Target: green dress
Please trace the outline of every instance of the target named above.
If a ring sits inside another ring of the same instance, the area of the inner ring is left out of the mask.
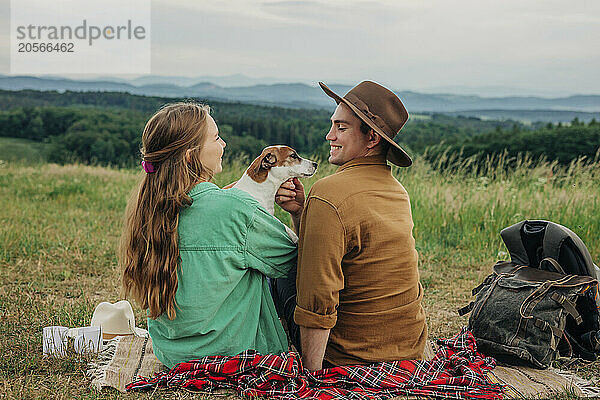
[[[176,318],[170,321],[164,314],[155,319],[148,319],[148,329],[153,342],[154,353],[162,363],[171,369],[175,364],[210,355],[235,355],[247,349],[254,349],[261,353],[278,353],[288,350],[287,338],[276,313],[266,277],[284,277],[296,262],[297,247],[290,239],[283,224],[261,207],[255,199],[246,193],[237,189],[220,189],[212,183],[204,182],[195,186],[189,193],[194,203],[180,212],[178,232],[181,266],[178,272],[178,286],[175,297],[176,303]]]

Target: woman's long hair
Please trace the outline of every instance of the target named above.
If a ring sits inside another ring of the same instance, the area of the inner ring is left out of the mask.
[[[178,222],[181,209],[191,204],[192,200],[187,194],[198,181],[211,179],[212,172],[203,167],[199,159],[199,154],[206,139],[208,126],[207,121],[210,110],[208,106],[192,103],[175,103],[164,106],[149,119],[142,134],[142,156],[144,161],[153,165],[155,172],[145,174],[127,206],[125,226],[120,245],[119,262],[123,272],[122,281],[125,295],[132,297],[143,309],[147,309],[149,318],[156,318],[166,312],[168,319],[174,319],[176,314],[175,294],[178,286],[177,272],[180,262],[178,239]]]

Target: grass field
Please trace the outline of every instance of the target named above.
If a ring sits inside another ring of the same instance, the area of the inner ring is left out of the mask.
[[[41,328],[48,325],[81,326],[88,325],[94,306],[101,301],[121,300],[120,281],[115,249],[122,225],[122,217],[126,201],[143,172],[76,165],[59,166],[48,164],[27,165],[4,160],[0,165],[0,355],[0,398],[85,398],[89,399],[136,398],[179,398],[192,396],[188,394],[157,393],[140,396],[121,395],[113,391],[94,392],[84,374],[86,360],[71,355],[61,360],[47,360],[42,357]],[[457,316],[455,310],[470,301],[470,290],[486,276],[504,248],[499,235],[501,228],[524,219],[547,219],[568,226],[583,239],[597,263],[600,258],[600,164],[575,163],[562,169],[550,164],[535,165],[526,159],[511,173],[504,172],[506,160],[497,160],[479,172],[470,172],[468,159],[451,172],[437,172],[418,158],[412,168],[393,171],[411,195],[422,283],[425,289],[425,305],[431,337],[453,335],[468,320]],[[244,161],[237,161],[225,166],[225,170],[214,181],[219,185],[225,185],[242,175]],[[579,367],[578,373],[596,380],[600,385],[600,362]],[[317,176],[305,181],[306,189],[317,179],[335,171],[326,163],[321,163]],[[136,308],[137,326],[145,327],[143,312]],[[276,214],[286,222],[286,216],[279,210]]]
[[[0,160],[7,161],[23,162],[24,161],[30,163],[42,163],[46,161],[49,144],[41,142],[24,139],[3,137],[0,137]]]

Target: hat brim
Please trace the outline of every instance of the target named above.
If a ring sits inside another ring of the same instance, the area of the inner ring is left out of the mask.
[[[329,88],[322,82],[318,82],[322,89],[327,95],[335,100],[338,105],[341,101],[342,102],[352,109],[355,114],[363,121],[366,123],[385,140],[391,144],[386,157],[389,161],[398,166],[405,167],[412,165],[412,160],[408,154],[391,138],[386,135],[381,128],[380,128],[369,118],[366,115],[350,102],[344,98],[338,95]]]

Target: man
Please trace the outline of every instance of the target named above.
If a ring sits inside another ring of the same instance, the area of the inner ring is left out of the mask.
[[[423,291],[419,281],[415,243],[412,233],[413,224],[408,193],[392,175],[386,159],[401,167],[411,166],[411,158],[392,140],[408,119],[408,114],[399,98],[389,90],[373,82],[364,81],[341,98],[321,82],[320,87],[339,104],[331,118],[332,126],[326,137],[330,144],[329,162],[339,166],[337,172],[316,182],[305,200],[302,186],[297,180],[278,191],[278,203],[285,209],[301,216],[299,224],[299,250],[297,276],[297,295],[294,320],[300,327],[301,352],[304,366],[311,370],[337,365],[370,364],[374,362],[422,358],[427,332],[422,301]]]

